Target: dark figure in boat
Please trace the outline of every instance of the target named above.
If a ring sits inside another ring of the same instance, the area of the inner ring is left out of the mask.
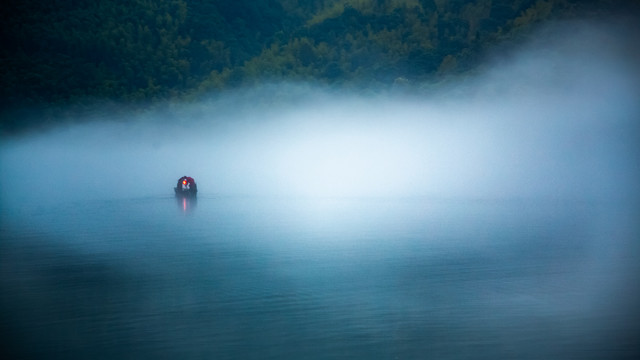
[[[193,178],[186,176],[184,176],[179,179],[176,187],[174,188],[176,195],[191,196],[195,196],[197,192],[197,186]]]

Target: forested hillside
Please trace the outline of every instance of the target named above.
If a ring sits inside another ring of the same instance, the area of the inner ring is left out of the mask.
[[[170,99],[200,92],[217,91],[267,80],[295,79],[336,85],[371,86],[390,85],[399,78],[417,81],[433,79],[448,73],[466,71],[476,65],[484,51],[496,43],[513,38],[533,24],[553,18],[574,16],[586,11],[592,13],[620,11],[625,1],[541,0],[236,0],[109,0],[97,1],[57,0],[11,0],[3,6],[0,59],[1,75],[0,97],[2,110],[46,104],[64,104],[105,99],[130,102]]]

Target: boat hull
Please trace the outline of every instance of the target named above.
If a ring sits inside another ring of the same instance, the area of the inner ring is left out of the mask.
[[[195,197],[197,194],[197,190],[191,189],[184,190],[176,187],[177,188],[174,188],[175,195],[178,197]]]

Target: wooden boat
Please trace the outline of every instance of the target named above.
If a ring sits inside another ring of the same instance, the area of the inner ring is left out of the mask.
[[[197,193],[197,186],[193,178],[188,176],[184,176],[179,179],[175,188],[174,189],[176,196],[191,197],[195,197]]]

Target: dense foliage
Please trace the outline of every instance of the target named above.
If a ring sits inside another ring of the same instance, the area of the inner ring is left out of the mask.
[[[472,68],[485,48],[498,41],[510,38],[532,24],[557,16],[571,15],[586,5],[585,1],[571,0],[240,0],[107,0],[94,2],[73,0],[10,0],[2,6],[5,13],[1,27],[0,73],[2,109],[49,104],[64,104],[99,99],[108,99],[131,102],[173,98],[198,91],[209,91],[276,79],[312,80],[329,84],[389,85],[398,79],[423,80]],[[617,1],[589,1],[592,9],[615,8]]]

